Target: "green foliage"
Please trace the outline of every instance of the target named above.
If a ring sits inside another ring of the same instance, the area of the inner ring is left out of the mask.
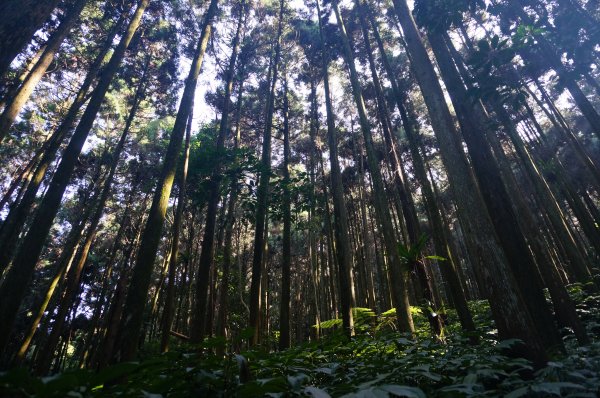
[[[549,362],[546,367],[536,371],[527,360],[506,356],[507,349],[514,345],[516,340],[497,342],[492,338],[494,327],[490,319],[489,308],[484,301],[470,303],[482,340],[481,345],[473,346],[457,330],[455,313],[447,311],[452,325],[445,344],[435,338],[422,336],[415,339],[393,332],[374,334],[368,332],[360,333],[349,342],[342,334],[333,334],[314,342],[276,353],[261,351],[231,352],[231,347],[248,337],[253,331],[247,330],[230,343],[222,338],[207,339],[201,346],[180,346],[176,351],[161,355],[146,353],[147,358],[138,363],[122,363],[97,372],[85,370],[72,370],[49,378],[36,378],[21,368],[0,374],[0,396],[27,397],[111,397],[116,396],[139,397],[232,397],[396,397],[596,397],[600,386],[600,342],[596,341],[586,347],[578,347],[570,334],[565,339],[568,353]],[[600,297],[587,294],[583,285],[569,287],[581,314],[586,315],[587,329],[593,330],[600,316],[599,304]],[[373,312],[364,308],[354,308],[357,324],[367,325],[395,316],[392,310],[375,317]],[[226,348],[228,354],[221,358],[211,353],[218,347]],[[426,320],[419,320],[419,308],[412,308],[416,323],[426,325]]]
[[[470,94],[474,100],[490,100],[509,105],[514,109],[520,109],[528,98],[528,94],[523,88],[514,72],[512,62],[516,55],[519,48],[524,45],[524,36],[516,35],[511,46],[508,39],[502,39],[495,35],[489,40],[483,39],[477,42],[477,47],[467,60],[475,81],[470,90]]]
[[[367,330],[372,326],[377,319],[377,316],[373,310],[366,308],[356,307],[352,309],[355,330],[359,332]],[[319,327],[321,330],[325,330],[337,328],[342,326],[342,319],[337,318],[335,319],[327,320],[322,322],[318,325],[314,325],[311,327],[315,328]]]
[[[431,31],[445,32],[453,26],[458,26],[463,25],[464,13],[469,12],[474,12],[479,8],[485,9],[486,5],[484,0],[416,0],[414,10],[415,17],[420,26],[424,27]]]

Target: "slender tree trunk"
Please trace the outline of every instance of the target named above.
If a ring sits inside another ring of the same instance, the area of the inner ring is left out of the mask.
[[[139,105],[143,98],[146,87],[146,78],[150,62],[150,56],[148,56],[144,68],[142,76],[135,94],[130,112],[126,121],[124,129],[112,154],[112,163],[98,202],[91,204],[95,209],[89,225],[86,232],[86,236],[78,255],[78,260],[73,268],[68,272],[67,277],[66,288],[63,294],[55,322],[49,338],[39,356],[37,362],[37,372],[44,375],[48,371],[54,349],[62,330],[68,310],[72,307],[75,297],[80,288],[81,276],[88,257],[91,246],[95,238],[102,215],[104,213],[105,205],[110,196],[113,181],[117,168],[121,154],[124,148],[133,122],[137,113]]]
[[[283,188],[283,197],[282,201],[283,213],[282,259],[281,267],[282,271],[280,306],[280,326],[279,349],[283,350],[290,347],[290,305],[291,261],[291,204],[290,181],[290,138],[288,89],[287,76],[284,76],[283,121],[283,176],[282,180]]]
[[[202,340],[205,327],[207,298],[209,285],[208,277],[213,266],[215,249],[214,245],[215,229],[217,218],[217,209],[220,198],[220,188],[222,169],[223,165],[219,163],[214,166],[209,187],[206,220],[199,263],[199,269],[196,282],[196,308],[191,336],[192,342],[198,342]],[[221,153],[224,149],[229,130],[229,112],[231,92],[233,87],[235,68],[243,25],[246,18],[246,8],[244,4],[239,16],[235,35],[232,42],[232,51],[226,75],[223,108],[215,150]]]
[[[184,91],[167,150],[165,154],[160,179],[155,191],[153,201],[141,240],[140,246],[134,267],[123,314],[123,321],[120,328],[121,335],[118,348],[120,361],[126,361],[134,358],[138,348],[138,342],[143,321],[148,289],[150,285],[152,271],[163,227],[168,201],[173,183],[180,150],[189,116],[192,111],[193,100],[204,55],[212,29],[213,19],[216,13],[218,0],[212,0],[205,15],[200,38],[185,86]]]
[[[38,82],[40,81],[51,63],[62,42],[76,22],[83,9],[89,0],[77,0],[69,9],[64,19],[56,30],[50,37],[45,46],[45,50],[31,71],[27,76],[15,94],[6,105],[0,117],[0,143],[4,139],[18,114],[29,98]]]
[[[390,275],[392,283],[392,292],[398,325],[400,331],[410,333],[415,332],[409,305],[407,282],[408,274],[405,265],[401,262],[397,248],[398,243],[393,228],[387,202],[385,190],[379,166],[372,139],[370,124],[367,117],[361,87],[354,63],[354,57],[340,12],[337,0],[334,0],[333,5],[342,39],[346,62],[349,69],[353,95],[357,108],[361,130],[363,136],[372,183],[376,217],[383,236],[386,253],[390,266]]]
[[[239,175],[236,173],[232,178],[228,206],[227,215],[225,223],[225,231],[223,253],[223,272],[219,302],[219,312],[217,318],[216,331],[216,335],[226,337],[226,330],[228,314],[228,298],[232,260],[233,230],[239,189],[238,184]],[[236,115],[235,125],[236,129],[234,137],[234,149],[238,149],[241,141],[241,120],[243,92],[243,79],[238,84]],[[240,76],[244,76],[243,70]]]
[[[590,124],[595,135],[600,137],[600,114],[594,108],[592,104],[587,98],[573,77],[568,74],[555,48],[546,38],[539,34],[534,33],[538,46],[546,61],[556,72],[571,95],[580,111]],[[522,0],[512,0],[510,8],[521,21],[533,27],[534,23],[524,10],[525,5]],[[531,58],[530,53],[521,50],[521,54],[526,61]]]
[[[366,13],[369,17],[373,33],[379,49],[381,59],[391,84],[395,99],[401,118],[403,126],[407,136],[415,173],[421,184],[426,209],[431,226],[435,250],[438,255],[442,256],[447,255],[448,261],[440,266],[441,273],[448,283],[453,302],[464,330],[471,332],[475,332],[475,326],[463,291],[457,273],[460,263],[456,263],[455,253],[451,250],[450,239],[444,232],[446,229],[436,204],[435,196],[428,179],[424,161],[419,150],[418,134],[415,123],[410,119],[405,105],[407,101],[406,97],[400,90],[393,71],[387,57],[383,43],[379,34],[377,24],[370,10]],[[477,342],[474,333],[471,338],[472,342]]]
[[[266,124],[263,137],[261,160],[261,171],[257,193],[257,208],[255,221],[256,223],[253,253],[251,286],[250,289],[250,306],[249,327],[254,329],[254,334],[251,340],[251,344],[258,344],[261,334],[260,325],[260,313],[261,269],[263,261],[264,240],[266,225],[266,216],[268,205],[268,197],[269,183],[271,171],[271,135],[272,131],[275,96],[275,92],[278,76],[278,71],[281,54],[281,44],[284,19],[285,0],[280,0],[280,7],[274,57],[273,60],[272,73],[267,101]]]
[[[125,33],[101,76],[88,105],[66,149],[48,190],[41,203],[32,224],[36,227],[28,232],[3,283],[0,287],[0,318],[4,320],[0,328],[0,350],[5,347],[17,312],[52,224],[82,148],[90,131],[111,82],[140,23],[149,0],[140,1]]]
[[[25,225],[26,219],[32,210],[38,190],[43,181],[50,166],[56,157],[58,149],[74,125],[79,111],[87,99],[88,90],[95,80],[116,35],[125,21],[124,13],[112,29],[87,73],[86,77],[64,119],[44,145],[44,150],[41,158],[29,180],[18,204],[13,207],[4,221],[0,230],[0,273],[8,267],[16,249],[18,237]]]
[[[179,258],[179,240],[183,215],[185,206],[190,148],[193,112],[189,116],[186,131],[183,165],[179,183],[179,193],[173,226],[173,233],[168,271],[168,281],[165,302],[162,317],[162,326],[160,346],[160,351],[163,353],[169,351],[169,339],[174,310],[175,296],[175,280]]]
[[[94,208],[93,205],[99,199],[101,192],[95,185],[89,188],[97,191],[90,197],[83,200],[79,207],[81,216],[78,221],[71,229],[65,241],[61,254],[52,271],[53,276],[45,290],[45,293],[39,305],[32,307],[37,309],[36,313],[28,332],[17,353],[15,359],[15,364],[20,364],[24,358],[31,342],[38,329],[39,324],[50,304],[56,289],[70,269],[80,246],[80,240]],[[101,184],[101,171],[100,166],[92,179]],[[50,314],[54,311],[49,311]]]
[[[354,333],[353,313],[351,309],[353,300],[352,291],[351,273],[353,266],[353,258],[348,234],[349,230],[347,213],[338,154],[338,142],[329,82],[329,57],[324,53],[322,63],[324,83],[327,126],[327,138],[329,150],[331,189],[334,213],[334,223],[333,230],[335,237],[335,244],[331,238],[329,251],[335,249],[338,272],[340,309],[345,334],[349,337]],[[321,45],[325,45],[319,0],[315,0],[319,22],[319,30]],[[330,261],[330,270],[334,269],[333,261]],[[332,295],[335,294],[335,289],[332,285]],[[335,273],[331,272],[332,280]]]

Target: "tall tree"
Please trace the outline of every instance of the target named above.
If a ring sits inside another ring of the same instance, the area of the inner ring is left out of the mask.
[[[214,240],[217,217],[217,209],[220,198],[222,164],[216,164],[212,173],[209,190],[204,234],[199,262],[199,271],[197,275],[196,290],[196,308],[192,333],[192,341],[200,342],[205,332],[205,323],[209,281],[209,275],[214,261]],[[246,2],[242,0],[239,5],[237,26],[231,45],[232,50],[228,66],[226,71],[223,107],[215,149],[217,156],[223,152],[229,132],[230,97],[234,82],[236,62],[240,45],[243,26],[248,12]]]
[[[408,273],[406,268],[399,258],[398,245],[387,204],[385,189],[373,143],[370,123],[368,119],[363,97],[362,90],[354,62],[354,56],[337,1],[333,0],[333,7],[341,34],[346,63],[349,70],[352,92],[359,116],[359,122],[364,141],[373,188],[376,218],[383,235],[387,258],[389,259],[392,292],[398,325],[400,331],[411,333],[415,331],[410,310],[407,285]]]
[[[168,202],[175,175],[180,150],[188,119],[192,111],[193,101],[197,83],[209,38],[211,34],[213,21],[217,11],[218,0],[211,0],[204,17],[201,33],[187,79],[177,115],[163,163],[162,170],[142,236],[128,291],[127,297],[123,311],[123,321],[120,327],[121,336],[119,341],[118,354],[120,360],[132,360],[136,353],[143,320],[147,293],[151,280],[151,276],[164,222]]]
[[[469,255],[478,264],[476,268],[479,280],[489,293],[489,300],[501,338],[510,337],[518,337],[525,342],[528,355],[538,363],[544,363],[547,358],[544,345],[521,295],[504,253],[500,247],[488,213],[463,152],[451,115],[445,102],[444,95],[406,0],[394,0],[395,13],[403,30],[407,50],[411,58],[411,68],[418,82],[424,97],[434,131],[439,144],[441,154],[450,182],[450,187],[456,200],[462,227],[465,231],[465,237],[469,243]]]
[[[4,77],[12,62],[32,39],[35,32],[42,27],[44,23],[48,20],[58,4],[60,0],[6,0],[0,6],[0,14],[5,16],[0,21],[0,77]]]
[[[51,36],[46,44],[43,52],[20,86],[5,106],[0,118],[0,142],[4,139],[18,114],[30,96],[38,82],[39,82],[50,65],[63,40],[77,21],[79,16],[88,2],[88,0],[77,0],[68,10],[64,18],[59,26]]]
[[[274,48],[267,101],[262,146],[260,177],[258,183],[254,242],[253,249],[252,272],[249,307],[250,307],[249,326],[255,331],[250,343],[255,344],[259,342],[261,331],[260,325],[261,295],[261,278],[265,247],[265,234],[267,222],[268,199],[269,183],[271,172],[271,141],[275,103],[275,96],[281,56],[281,45],[285,11],[285,0],[280,0],[276,35],[274,43]]]
[[[112,80],[141,21],[149,0],[140,0],[130,21],[127,30],[112,55],[93,92],[87,107],[66,149],[48,190],[43,198],[32,224],[36,227],[30,229],[24,239],[0,288],[0,297],[12,297],[12,300],[2,300],[0,307],[0,315],[5,321],[0,328],[0,349],[5,347],[17,312],[25,291],[33,272],[69,181],[81,151]]]

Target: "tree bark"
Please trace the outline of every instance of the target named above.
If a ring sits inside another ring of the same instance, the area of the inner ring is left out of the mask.
[[[399,330],[408,333],[414,333],[414,328],[410,308],[407,285],[408,273],[407,267],[401,262],[397,246],[399,241],[395,235],[391,220],[391,216],[388,208],[385,190],[377,158],[373,144],[370,124],[367,116],[360,84],[354,63],[354,58],[350,44],[340,12],[337,0],[333,0],[333,7],[341,34],[346,63],[349,70],[351,86],[359,117],[360,126],[364,141],[371,178],[373,185],[373,192],[376,218],[384,238],[384,243],[389,264],[390,277],[392,284],[392,292]]]
[[[152,272],[163,227],[168,201],[173,183],[180,150],[189,116],[192,111],[192,106],[197,82],[205,52],[212,29],[213,19],[216,13],[218,0],[211,0],[205,15],[201,34],[187,80],[167,150],[165,154],[160,179],[155,191],[151,207],[141,240],[135,264],[132,271],[132,276],[123,313],[123,321],[120,327],[121,337],[117,347],[119,361],[126,361],[131,360],[135,357],[138,347],[138,342],[142,325],[147,298],[147,293],[151,280]]]
[[[32,39],[36,31],[42,27],[44,23],[48,20],[58,4],[60,0],[4,0],[0,6],[0,15],[4,16],[0,21],[0,77],[4,77],[11,63],[27,45]]]
[[[183,215],[185,206],[190,149],[193,112],[189,115],[186,131],[182,172],[180,177],[179,186],[179,194],[172,228],[173,232],[172,236],[170,258],[168,268],[168,282],[166,290],[166,295],[162,319],[162,325],[160,345],[160,350],[162,354],[169,350],[169,337],[171,334],[171,326],[173,318],[175,298],[175,281],[179,256],[179,241]]]
[[[283,187],[282,209],[283,215],[282,256],[281,268],[282,272],[281,283],[280,312],[280,326],[279,349],[284,350],[290,347],[290,294],[291,272],[291,204],[290,181],[290,139],[289,116],[289,105],[287,76],[284,76],[283,109],[283,173],[282,183]]]
[[[257,192],[257,206],[255,221],[256,221],[253,251],[252,272],[249,307],[250,306],[249,327],[254,329],[254,334],[250,341],[251,345],[258,344],[261,335],[260,320],[261,272],[263,260],[265,230],[266,228],[266,214],[268,210],[268,197],[269,183],[271,171],[271,136],[273,124],[273,119],[275,95],[275,90],[277,82],[279,65],[281,54],[281,44],[284,19],[285,0],[280,0],[280,7],[278,21],[277,35],[275,41],[275,51],[273,61],[271,80],[269,83],[269,94],[267,100],[266,123],[264,131],[262,147],[260,177]]]
[[[331,194],[333,203],[334,219],[333,232],[336,240],[330,239],[329,251],[334,252],[337,260],[337,274],[339,286],[339,303],[343,324],[344,332],[349,338],[354,332],[354,324],[352,310],[352,304],[353,300],[351,282],[351,272],[353,265],[353,259],[349,237],[348,219],[339,161],[338,142],[329,82],[329,59],[324,51],[322,63],[325,97],[327,128],[327,140],[329,149]],[[325,49],[325,43],[321,19],[320,0],[316,0],[317,13],[319,22],[319,31],[321,46]],[[332,285],[331,289],[334,308],[337,315],[335,295],[335,287],[333,283],[334,272],[330,272]],[[334,261],[330,261],[330,271],[335,269]],[[327,215],[329,213],[327,202]],[[324,176],[323,166],[321,169]],[[332,224],[328,220],[328,225]]]
[[[14,95],[8,102],[5,107],[0,116],[0,143],[6,137],[18,114],[29,98],[38,82],[41,80],[52,61],[62,42],[76,22],[83,9],[89,0],[77,0],[69,9],[64,19],[53,34],[52,34],[47,42],[43,53]]]
[[[78,158],[111,82],[140,23],[149,0],[140,0],[127,29],[98,82],[87,107],[66,149],[48,190],[41,203],[32,224],[36,227],[28,231],[0,289],[0,318],[4,320],[0,328],[0,350],[5,347],[18,309],[28,285],[60,204],[64,192],[68,184]]]
[[[217,216],[217,209],[220,198],[220,188],[222,169],[223,165],[219,163],[214,166],[209,187],[205,225],[196,284],[196,309],[194,315],[194,322],[191,335],[191,341],[196,343],[202,340],[205,328],[206,314],[206,308],[209,284],[209,276],[214,260],[214,241]],[[232,51],[229,61],[224,87],[225,89],[223,107],[215,149],[217,153],[221,153],[224,149],[229,130],[229,116],[230,100],[234,77],[236,62],[240,45],[240,39],[247,9],[244,5],[239,16],[235,35],[232,41]]]
[[[487,289],[493,314],[499,331],[500,339],[515,337],[524,341],[523,352],[539,366],[547,362],[547,356],[543,342],[538,333],[511,272],[505,256],[498,243],[491,221],[472,175],[458,139],[452,118],[444,99],[444,95],[409,8],[405,0],[394,0],[395,12],[403,30],[407,48],[411,61],[411,67],[423,94],[435,134],[440,148],[441,156],[449,177],[451,191],[457,204],[458,213],[466,238],[469,242],[469,253],[477,271],[479,282]]]

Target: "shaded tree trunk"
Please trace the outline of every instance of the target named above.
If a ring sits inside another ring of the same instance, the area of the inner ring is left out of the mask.
[[[0,19],[0,77],[3,77],[8,70],[11,63],[32,39],[36,31],[42,27],[44,23],[48,20],[58,4],[60,0],[6,0],[0,6],[0,15],[6,16]]]
[[[268,194],[271,169],[271,135],[272,131],[276,84],[277,84],[279,64],[281,55],[281,44],[284,21],[285,0],[280,0],[277,34],[275,41],[275,46],[271,78],[269,84],[269,92],[267,100],[266,123],[264,131],[262,147],[260,179],[258,184],[257,195],[256,215],[255,220],[256,224],[253,249],[252,274],[249,304],[250,310],[249,327],[255,330],[251,341],[251,345],[258,344],[262,332],[260,327],[261,291],[261,272],[263,261],[265,230],[267,225],[266,216],[268,209]]]
[[[196,280],[196,308],[191,336],[192,342],[198,342],[202,340],[205,328],[207,302],[210,272],[213,266],[215,249],[214,242],[217,217],[217,208],[221,197],[220,192],[223,165],[219,162],[215,165],[212,173],[209,187],[205,226],[199,263],[199,269]],[[215,149],[218,154],[224,150],[229,130],[229,118],[230,98],[234,79],[235,67],[239,49],[242,29],[246,16],[246,7],[242,6],[238,20],[235,36],[232,41],[232,50],[226,75],[223,108]]]
[[[411,67],[423,94],[435,134],[438,141],[443,162],[448,173],[451,191],[456,201],[462,226],[465,231],[465,236],[469,242],[469,253],[478,273],[478,279],[488,292],[490,304],[499,332],[500,338],[516,337],[522,339],[526,345],[523,352],[539,366],[546,362],[547,356],[543,342],[529,313],[509,267],[506,257],[498,244],[494,229],[461,147],[461,143],[456,139],[457,135],[451,115],[446,105],[440,85],[408,6],[405,0],[394,0],[395,12],[403,30],[408,52],[411,58]]]

